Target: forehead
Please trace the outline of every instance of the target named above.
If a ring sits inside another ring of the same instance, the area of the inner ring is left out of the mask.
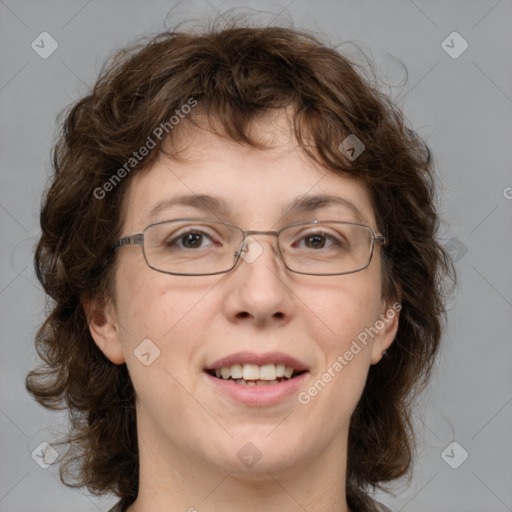
[[[288,119],[284,114],[254,123],[251,133],[269,149],[255,149],[218,136],[210,131],[183,123],[178,141],[173,144],[173,151],[179,150],[179,159],[162,154],[152,167],[132,177],[123,204],[124,231],[140,230],[152,222],[183,216],[202,216],[232,222],[248,229],[266,229],[280,222],[311,219],[318,212],[330,213],[343,220],[375,225],[375,219],[369,194],[363,183],[348,174],[337,174],[321,166],[306,155],[293,138]]]

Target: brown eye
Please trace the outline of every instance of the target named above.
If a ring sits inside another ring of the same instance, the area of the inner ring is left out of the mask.
[[[300,239],[296,245],[297,248],[301,248],[314,249],[318,250],[331,248],[335,246],[340,247],[347,247],[344,238],[340,235],[336,236],[325,233],[311,233],[304,236]]]
[[[210,246],[218,246],[219,244],[214,242],[210,235],[200,230],[195,229],[179,233],[178,235],[174,234],[166,238],[164,244],[167,249],[198,249]]]
[[[305,238],[306,242],[306,245],[311,248],[321,248],[325,247],[326,237],[322,235],[313,235]]]
[[[181,237],[180,236],[180,240],[186,248],[196,248],[201,246],[201,242],[203,238],[204,234],[199,232],[191,232]]]

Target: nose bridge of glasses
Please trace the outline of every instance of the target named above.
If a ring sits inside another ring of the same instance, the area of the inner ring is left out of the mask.
[[[244,231],[244,235],[246,239],[248,236],[256,234],[263,235],[278,236],[279,234],[279,232],[275,231],[263,231],[252,230],[248,231]]]
[[[248,242],[253,240],[256,246],[254,253],[250,259],[256,258],[263,252],[263,248],[261,245],[252,235],[261,235],[279,237],[279,232],[275,231],[266,231],[251,230],[242,232],[244,237],[243,241],[236,250],[236,254],[241,255],[246,255],[243,259],[249,259],[248,250],[249,252]],[[276,254],[281,251],[275,251],[275,244],[271,243],[272,248]]]

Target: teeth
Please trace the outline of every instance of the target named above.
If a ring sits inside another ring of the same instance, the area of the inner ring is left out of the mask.
[[[272,383],[278,378],[291,378],[294,371],[292,367],[286,366],[283,364],[268,364],[261,366],[253,364],[235,364],[230,367],[224,367],[215,370],[216,377],[224,379],[231,379],[235,380],[239,383],[243,382],[252,385],[251,381],[258,381],[258,386],[263,384],[259,384],[259,382],[264,381]]]
[[[241,379],[243,375],[243,368],[241,364],[234,364],[236,365],[232,365],[230,371],[230,375],[232,379]]]
[[[260,378],[259,375],[259,368],[257,365],[253,364],[244,364],[243,367],[243,379],[247,381],[248,380],[257,380]]]
[[[277,375],[276,368],[277,367],[273,364],[270,364],[262,366],[259,369],[259,379],[261,380],[268,381],[275,380]]]

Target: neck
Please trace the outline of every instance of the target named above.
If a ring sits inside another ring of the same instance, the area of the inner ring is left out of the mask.
[[[244,473],[211,465],[204,460],[195,459],[193,454],[184,452],[173,446],[160,447],[139,441],[140,482],[137,500],[128,508],[128,512],[165,512],[181,510],[191,512],[238,512],[242,509],[246,512],[296,512],[306,510],[310,512],[349,512],[346,500],[345,488],[346,434],[338,440],[313,458],[292,467],[265,467],[255,472],[256,467]],[[152,439],[144,434],[145,439]]]

